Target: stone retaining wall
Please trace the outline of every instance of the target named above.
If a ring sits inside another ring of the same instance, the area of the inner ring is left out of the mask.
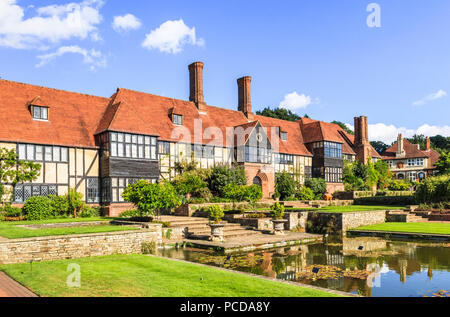
[[[87,257],[120,254],[126,254],[141,253],[142,243],[147,242],[154,242],[158,244],[162,244],[162,234],[161,225],[152,225],[150,228],[137,231],[132,231],[90,234],[79,235],[59,236],[33,238],[9,240],[0,242],[0,264],[4,264],[25,263],[31,261],[44,261],[81,258]]]
[[[315,233],[345,233],[347,230],[363,226],[384,223],[386,222],[386,215],[387,211],[383,210],[379,211],[367,211],[347,213],[333,213],[311,212],[308,213],[307,226],[309,230]]]

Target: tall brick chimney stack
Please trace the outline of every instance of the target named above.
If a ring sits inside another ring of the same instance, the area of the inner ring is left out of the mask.
[[[398,136],[397,144],[397,148],[396,157],[403,157],[405,156],[404,143],[403,135],[400,133]]]
[[[426,140],[426,146],[425,150],[428,152],[431,151],[431,142],[430,137],[427,137]]]
[[[249,120],[253,120],[254,115],[252,111],[251,100],[251,82],[252,78],[250,76],[246,76],[241,78],[237,80],[238,85],[239,105],[238,110],[244,113],[244,114]]]
[[[354,145],[355,147],[356,157],[358,161],[364,164],[368,164],[368,161],[371,156],[371,148],[369,140],[368,129],[368,117],[364,116],[354,118],[355,134],[355,140]]]
[[[201,62],[195,62],[190,65],[189,64],[190,80],[190,96],[189,100],[195,103],[199,111],[205,111],[205,105],[203,90],[203,70],[204,64]]]

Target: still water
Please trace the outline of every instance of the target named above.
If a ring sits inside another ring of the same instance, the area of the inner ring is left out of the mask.
[[[250,273],[338,290],[370,297],[450,297],[450,243],[396,242],[378,238],[334,238],[323,243],[230,255],[223,255],[208,251],[188,248],[160,250],[160,255],[167,257],[207,264]]]

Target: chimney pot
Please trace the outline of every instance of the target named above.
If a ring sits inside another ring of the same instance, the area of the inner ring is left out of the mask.
[[[251,82],[252,78],[249,76],[244,76],[246,77],[239,78],[237,81],[238,85],[239,105],[238,110],[242,112],[246,115],[248,119],[252,120],[253,119],[253,115],[251,103]]]
[[[190,80],[190,96],[189,100],[195,103],[199,111],[200,110],[205,110],[205,105],[203,90],[203,72],[204,64],[201,62],[195,62],[190,65],[189,64]]]

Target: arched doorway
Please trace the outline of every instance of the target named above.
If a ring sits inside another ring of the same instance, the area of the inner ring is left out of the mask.
[[[260,177],[258,176],[256,176],[253,180],[253,184],[256,185],[260,186],[262,189],[262,181]]]

